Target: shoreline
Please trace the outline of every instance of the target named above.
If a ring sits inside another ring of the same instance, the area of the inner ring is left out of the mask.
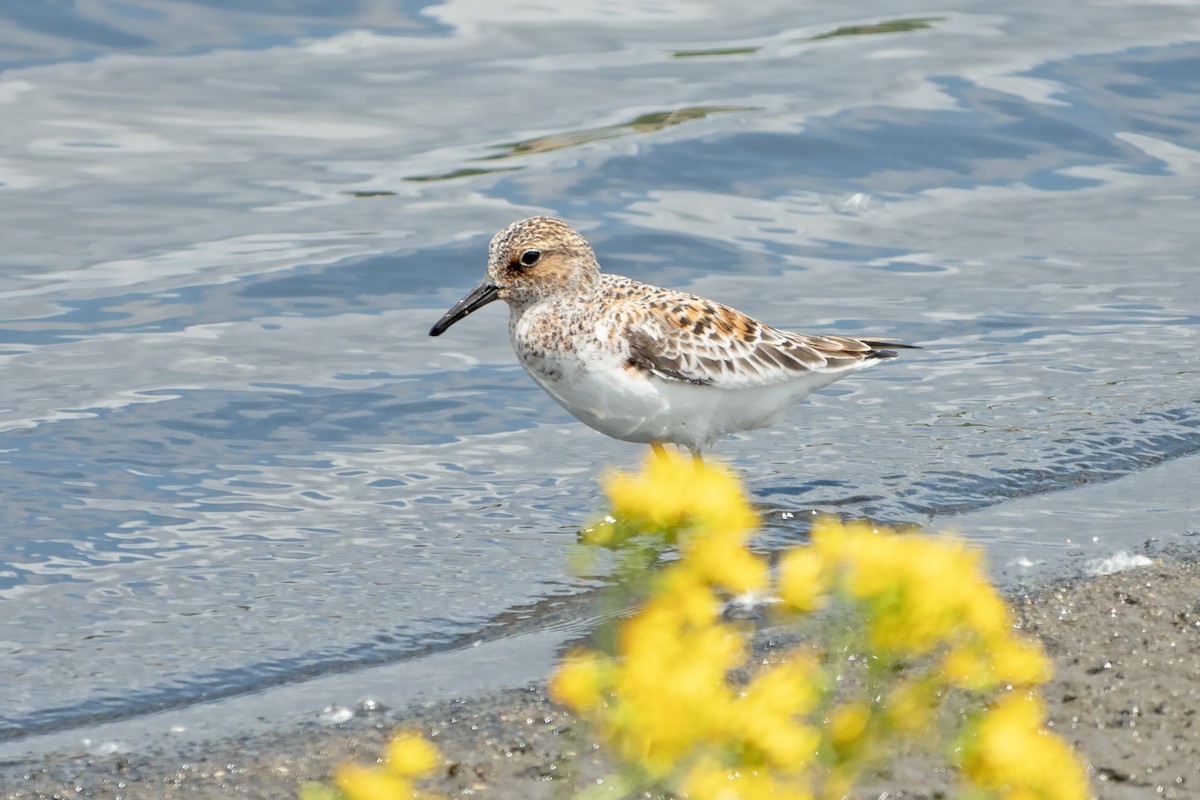
[[[573,781],[594,780],[608,772],[602,756],[584,741],[572,715],[548,701],[541,684],[455,700],[431,702],[405,709],[364,712],[338,726],[310,725],[182,746],[170,752],[152,749],[116,754],[52,754],[8,761],[0,767],[0,782],[7,800],[77,797],[112,798],[295,798],[300,783],[322,779],[343,761],[373,762],[396,727],[414,728],[432,737],[453,765],[423,786],[451,797],[546,798],[561,796],[564,785],[554,778],[571,773]],[[1053,728],[1073,745],[1087,763],[1096,798],[1185,798],[1200,792],[1200,556],[1200,548],[1185,546],[1154,553],[1154,563],[1109,575],[1057,580],[1008,595],[1021,628],[1042,641],[1055,666],[1055,676],[1043,689]],[[864,782],[862,797],[931,798],[954,789],[954,781],[931,760],[914,754]]]

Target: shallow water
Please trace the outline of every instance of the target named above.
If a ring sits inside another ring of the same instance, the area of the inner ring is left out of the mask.
[[[547,625],[548,600],[588,588],[567,569],[575,532],[599,506],[594,476],[604,465],[637,463],[642,448],[605,439],[571,420],[525,378],[504,339],[504,309],[487,308],[433,340],[428,326],[481,276],[488,236],[527,213],[556,213],[579,226],[609,270],[715,297],[782,327],[891,337],[926,347],[816,394],[779,426],[723,441],[718,452],[739,469],[769,516],[766,547],[798,540],[811,509],[954,527],[988,546],[1007,580],[1086,568],[1088,560],[1185,534],[1198,505],[1184,480],[1130,482],[1171,461],[1175,477],[1200,462],[1200,285],[1194,267],[1200,169],[1200,18],[1183,7],[1117,3],[1063,12],[1037,4],[955,4],[925,13],[880,2],[857,8],[767,3],[732,13],[719,3],[599,3],[503,13],[475,1],[404,7],[278,3],[238,13],[217,2],[158,1],[0,8],[0,219],[6,220],[0,264],[0,348],[5,380],[0,436],[6,488],[0,539],[0,650],[6,675],[0,740],[56,731],[408,659],[474,640]],[[968,526],[980,514],[1091,483],[1081,514],[1047,513],[1036,524]]]

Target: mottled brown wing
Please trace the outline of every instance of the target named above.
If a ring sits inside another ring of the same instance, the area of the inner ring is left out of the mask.
[[[663,379],[732,389],[777,384],[793,380],[813,372],[838,372],[860,368],[865,362],[896,355],[876,347],[877,343],[842,337],[799,334],[771,328],[733,309],[697,298],[688,298],[689,302],[647,308],[630,326],[631,364]]]

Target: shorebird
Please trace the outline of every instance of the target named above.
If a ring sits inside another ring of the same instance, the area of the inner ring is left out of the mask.
[[[499,298],[510,306],[509,336],[517,358],[534,381],[581,422],[616,439],[649,444],[660,455],[666,442],[688,449],[697,459],[719,436],[775,424],[793,405],[813,391],[896,354],[895,349],[911,345],[867,339],[797,333],[776,329],[716,301],[602,272],[591,246],[563,220],[536,215],[513,223],[491,239],[486,278],[431,327],[430,336],[439,336],[457,321]]]

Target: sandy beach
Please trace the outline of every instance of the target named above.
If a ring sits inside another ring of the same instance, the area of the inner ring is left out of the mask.
[[[326,779],[333,767],[346,760],[373,761],[396,726],[417,729],[435,739],[449,760],[446,768],[428,787],[453,797],[544,798],[563,796],[564,779],[594,781],[608,771],[603,755],[587,744],[573,717],[547,700],[542,685],[404,710],[363,714],[338,727],[317,727],[207,743],[184,752],[130,752],[108,756],[57,754],[0,766],[0,782],[10,800],[37,798],[293,798],[302,781]],[[1195,712],[1200,705],[1200,566],[1194,552],[1157,554],[1153,564],[1110,575],[1062,581],[1012,597],[1021,627],[1041,640],[1056,664],[1056,675],[1045,689],[1053,726],[1086,758],[1096,798],[1184,798],[1200,796],[1200,729]],[[921,755],[908,755],[864,784],[861,797],[934,798],[953,793],[953,778]]]

